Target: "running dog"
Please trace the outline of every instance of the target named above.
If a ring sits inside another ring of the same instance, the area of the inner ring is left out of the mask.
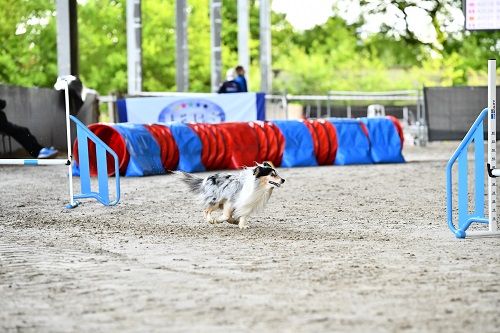
[[[215,174],[204,178],[200,178],[188,173],[182,172],[175,172],[183,178],[181,178],[198,197],[204,208],[204,217],[208,223],[221,223],[225,221],[232,224],[238,224],[240,229],[244,229],[248,228],[247,220],[250,214],[257,211],[262,210],[272,194],[274,188],[280,187],[286,180],[281,178],[270,163],[265,162],[252,168],[246,168],[236,175],[224,174]],[[222,209],[222,215],[218,216],[213,216],[218,209]]]

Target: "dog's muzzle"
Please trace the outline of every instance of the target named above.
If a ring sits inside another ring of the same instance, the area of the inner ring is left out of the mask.
[[[277,187],[279,187],[286,181],[283,179],[282,178],[281,183],[278,183],[273,181],[269,181],[269,183]]]

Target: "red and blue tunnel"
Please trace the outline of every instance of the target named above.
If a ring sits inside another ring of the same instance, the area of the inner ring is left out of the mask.
[[[173,123],[141,125],[125,123],[115,124],[92,124],[87,127],[118,153],[120,173],[126,176],[141,176],[163,174],[168,170],[180,170],[188,172],[197,172],[209,170],[236,169],[270,160],[275,166],[288,167],[327,165],[342,165],[384,163],[402,163],[403,134],[402,128],[397,118],[389,117],[351,119],[337,118],[310,120],[292,120],[240,122],[234,122],[215,124],[196,124]],[[96,175],[95,147],[89,142],[90,169],[91,175]],[[76,161],[74,172],[78,176],[78,151],[76,140],[73,148]],[[112,159],[108,156],[109,174],[113,174]]]

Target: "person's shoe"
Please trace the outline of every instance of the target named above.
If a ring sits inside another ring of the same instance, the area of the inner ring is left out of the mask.
[[[38,155],[38,159],[47,159],[56,157],[58,153],[58,150],[53,147],[45,147],[41,149]]]

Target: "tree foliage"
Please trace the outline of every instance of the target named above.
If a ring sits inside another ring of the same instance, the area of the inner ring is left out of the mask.
[[[80,56],[79,60],[80,76],[85,85],[96,89],[101,93],[105,94],[116,91],[124,92],[127,88],[126,32],[125,1],[93,0],[87,2],[83,5],[78,6],[78,18],[79,48]]]
[[[0,82],[22,85],[51,86],[57,72],[54,10],[55,10],[53,2],[49,0],[0,0],[0,7],[4,14],[0,23]]]
[[[272,33],[273,91],[303,94],[312,93],[323,94],[331,90],[383,90],[419,88],[424,85],[450,85],[485,84],[486,59],[493,58],[500,60],[500,32],[470,32],[453,29],[462,1],[453,0],[361,1],[361,13],[356,21],[348,23],[338,11],[323,24],[305,31],[295,31],[283,14],[272,12]],[[51,87],[57,74],[57,59],[55,5],[52,0],[0,0],[0,7],[5,14],[0,22],[0,82],[17,85]],[[126,31],[126,0],[81,0],[78,6],[80,75],[85,85],[97,89],[101,94],[127,91]],[[147,91],[175,91],[175,0],[142,0],[143,88]],[[209,0],[188,0],[189,78],[190,91],[210,91],[210,33]],[[223,72],[237,64],[237,0],[222,0],[222,52]],[[249,82],[251,90],[256,91],[260,85],[259,46],[259,14],[258,1],[250,0],[250,73]],[[420,34],[411,15],[417,11],[423,21],[418,24],[427,27],[428,36]],[[380,24],[376,32],[366,30],[367,24],[379,20]],[[392,21],[384,19],[390,16]]]

